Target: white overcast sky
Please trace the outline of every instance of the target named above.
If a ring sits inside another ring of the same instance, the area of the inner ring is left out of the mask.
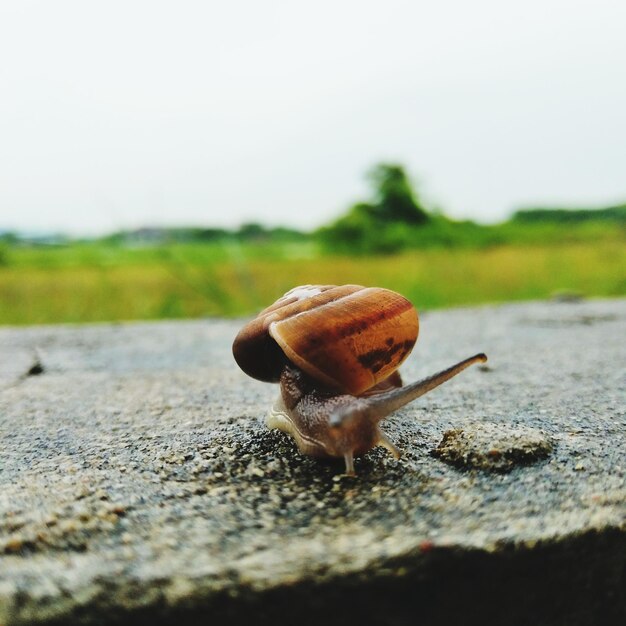
[[[626,2],[622,0],[461,0],[318,0],[307,2],[295,0],[106,0],[0,0],[0,227],[90,234],[143,225],[174,224],[235,226],[246,220],[311,228],[332,219],[369,191],[363,174],[381,159],[403,163],[417,182],[424,198],[450,215],[488,222],[505,218],[518,206],[533,204],[600,205],[626,201]]]

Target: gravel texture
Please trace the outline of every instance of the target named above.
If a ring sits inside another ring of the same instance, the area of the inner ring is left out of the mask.
[[[136,622],[141,617],[159,625],[182,619],[187,623],[312,623],[429,624],[621,624],[626,622],[626,300],[533,303],[435,312],[421,315],[421,336],[403,371],[406,381],[427,375],[476,352],[487,352],[489,363],[472,369],[384,421],[384,431],[405,453],[398,462],[381,448],[356,461],[356,478],[342,476],[342,462],[322,462],[301,456],[283,433],[266,431],[263,420],[278,388],[248,379],[233,362],[229,347],[242,322],[217,320],[0,329],[0,624]]]

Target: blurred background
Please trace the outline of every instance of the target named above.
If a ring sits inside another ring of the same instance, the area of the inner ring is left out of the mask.
[[[0,325],[246,315],[264,306],[296,284],[349,282],[388,287],[404,293],[419,309],[526,299],[622,296],[626,293],[626,4],[620,1],[530,0],[519,2],[318,0],[314,3],[242,0],[228,2],[135,0],[105,2],[5,0],[0,11]]]

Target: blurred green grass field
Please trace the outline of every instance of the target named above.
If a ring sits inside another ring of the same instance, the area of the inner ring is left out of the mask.
[[[380,285],[396,290],[409,297],[420,310],[460,305],[547,298],[558,292],[571,292],[588,297],[622,296],[626,294],[626,246],[621,236],[594,240],[526,244],[522,243],[480,247],[436,247],[378,256],[341,256],[320,252],[313,242],[285,243],[192,243],[132,248],[102,243],[72,244],[61,247],[6,247],[0,256],[0,324],[19,325],[34,324],[248,315],[265,306],[294,285],[311,283]]]

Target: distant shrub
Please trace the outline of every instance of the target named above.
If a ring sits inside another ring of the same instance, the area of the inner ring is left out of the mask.
[[[283,242],[302,241],[308,239],[309,235],[297,230],[285,227],[280,227],[270,228],[258,223],[245,223],[238,230],[234,232],[234,237],[243,242]]]
[[[593,221],[608,221],[620,223],[626,223],[626,205],[619,205],[619,206],[597,209],[569,209],[547,208],[532,208],[520,210],[514,213],[511,221],[521,223],[547,222],[558,223],[579,223]]]
[[[199,241],[204,241],[208,242],[219,241],[227,239],[232,237],[232,233],[225,229],[221,228],[198,228],[195,232],[195,238]]]

